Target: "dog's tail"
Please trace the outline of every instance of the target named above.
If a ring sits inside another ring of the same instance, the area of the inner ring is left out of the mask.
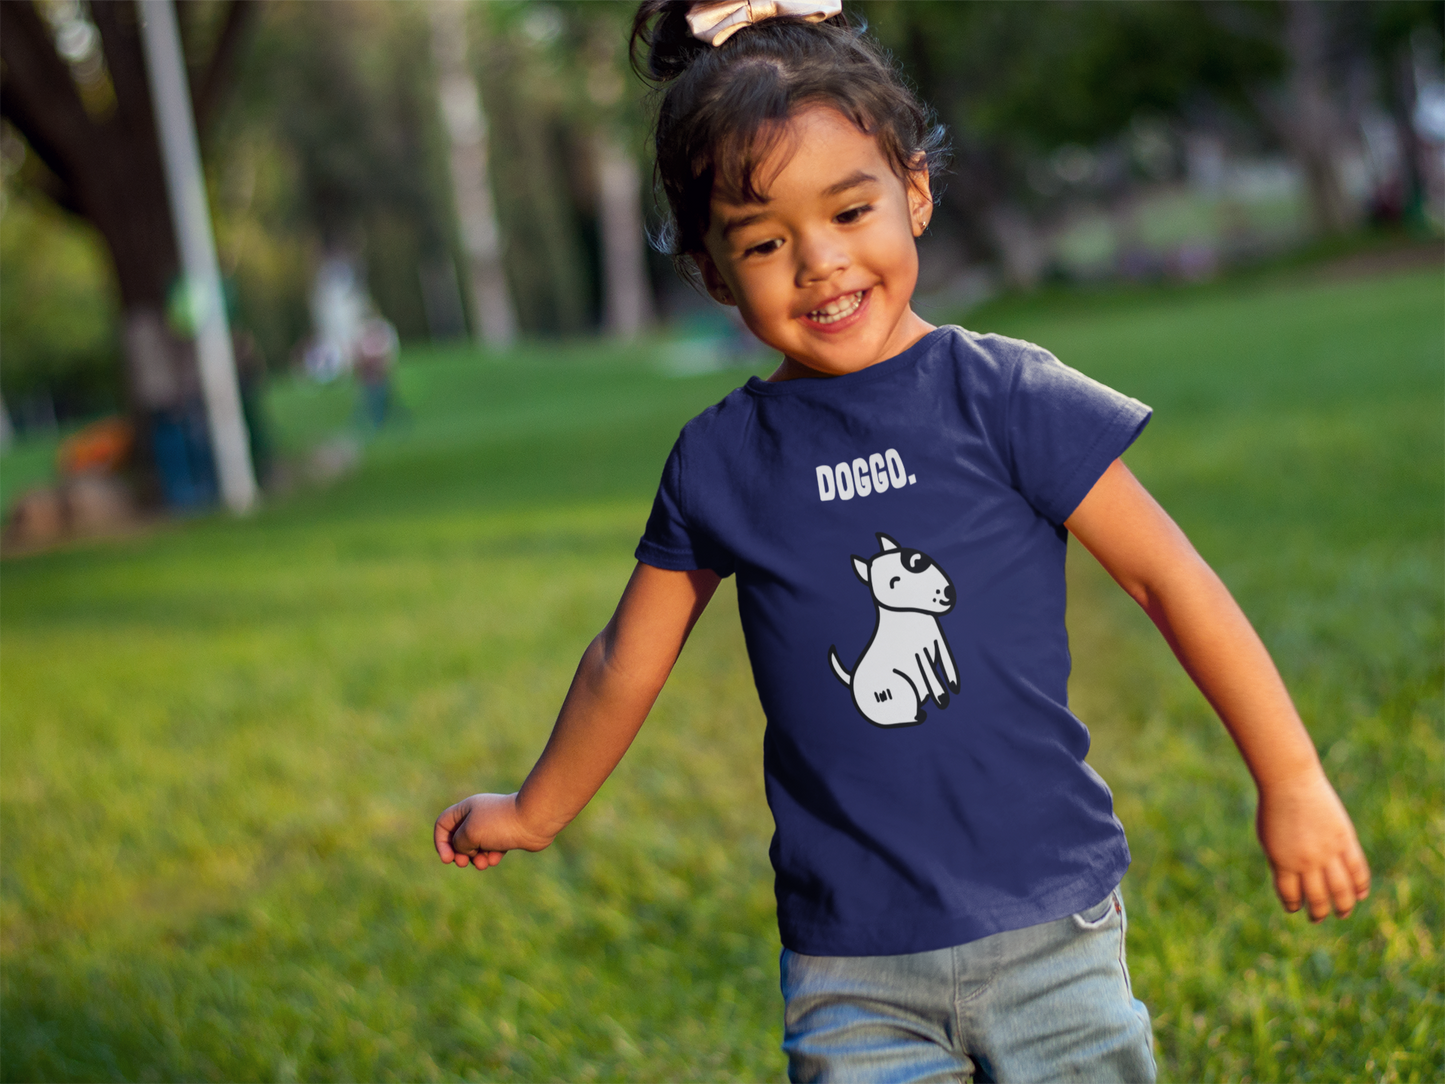
[[[851,687],[852,680],[852,676],[843,666],[836,652],[836,647],[830,646],[829,656],[830,662],[835,673],[839,680],[846,686]]]

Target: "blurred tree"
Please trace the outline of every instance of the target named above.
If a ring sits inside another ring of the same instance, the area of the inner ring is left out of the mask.
[[[1378,75],[1380,97],[1387,105],[1402,152],[1402,169],[1399,213],[1414,224],[1421,224],[1424,217],[1425,190],[1423,157],[1427,151],[1415,128],[1414,115],[1417,103],[1416,52],[1432,49],[1437,57],[1445,40],[1445,5],[1433,0],[1377,0],[1366,6],[1368,39]]]
[[[1314,230],[1320,234],[1341,233],[1354,225],[1355,213],[1339,172],[1344,142],[1349,126],[1343,114],[1340,89],[1346,82],[1341,61],[1347,51],[1340,48],[1355,8],[1347,3],[1322,3],[1317,0],[1287,0],[1268,6],[1232,0],[1209,6],[1210,21],[1231,31],[1239,40],[1251,40],[1277,50],[1285,60],[1284,79],[1254,81],[1247,89],[1257,115],[1295,159],[1304,178]]]
[[[1283,69],[1278,46],[1224,27],[1197,3],[1017,3],[1001,0],[955,3],[931,0],[902,4],[866,0],[852,5],[900,62],[952,131],[955,158],[942,209],[974,253],[998,257],[1011,284],[1028,286],[1042,269],[1026,206],[1037,199],[1026,182],[1028,167],[1063,144],[1091,145],[1118,133],[1142,112],[1176,116],[1196,97],[1208,93],[1230,103],[1245,104],[1250,82],[1275,76]]]
[[[632,78],[625,51],[633,5],[584,3],[571,9],[577,28],[579,64],[574,66],[572,93],[576,123],[591,133],[588,147],[593,181],[583,200],[595,210],[600,256],[598,262],[602,324],[607,333],[623,339],[634,337],[654,320],[653,290],[648,275],[643,183],[640,162],[646,129],[638,104],[638,83]]]
[[[487,120],[476,79],[470,68],[466,10],[460,0],[432,0],[430,7],[432,30],[432,55],[437,68],[438,99],[447,132],[454,211],[467,259],[472,301],[472,317],[475,337],[485,345],[501,348],[511,346],[516,334],[516,316],[502,261],[502,241],[490,179]]]
[[[272,238],[296,237],[312,249],[309,264],[331,255],[365,268],[365,280],[380,310],[406,338],[425,337],[430,329],[419,269],[453,263],[455,251],[449,219],[443,134],[439,130],[430,56],[430,30],[424,5],[278,2],[269,5],[257,28],[256,47],[249,51],[239,82],[232,137],[259,149],[290,177],[290,189],[272,191],[273,201],[254,213],[265,213]]]
[[[133,0],[120,0],[83,7],[73,0],[47,3],[42,10],[26,0],[0,4],[0,113],[22,134],[32,152],[22,178],[65,210],[88,220],[103,238],[114,265],[121,309],[128,400],[144,435],[152,418],[189,411],[198,392],[192,345],[169,331],[165,317],[168,295],[179,266],[139,34],[139,10]],[[190,65],[190,83],[198,130],[204,140],[228,86],[255,7],[244,0],[215,5],[181,5],[181,33]]]
[[[47,200],[28,190],[13,191],[7,180],[0,233],[0,386],[21,427],[78,417],[118,405],[122,400],[120,356],[116,346],[113,283],[103,242],[90,225],[60,211]]]
[[[501,3],[479,5],[477,15],[486,28],[475,62],[496,135],[495,181],[521,321],[529,330],[579,334],[591,324],[591,275],[584,245],[584,226],[570,188],[584,164],[577,159],[575,132],[566,113],[573,100],[568,91],[572,58],[565,9],[553,3]]]
[[[567,2],[553,3],[498,2],[474,5],[474,66],[487,106],[493,184],[506,247],[506,261],[522,326],[531,331],[574,334],[600,325],[626,338],[652,320],[653,298],[645,241],[644,136],[646,129],[641,89],[629,74],[623,49],[634,5],[626,0]]]
[[[1414,106],[1414,65],[1411,46],[1419,30],[1432,31],[1437,51],[1445,25],[1445,6],[1428,0],[1371,0],[1367,2],[1325,2],[1321,0],[1288,0],[1270,5],[1232,0],[1202,5],[1212,22],[1228,29],[1237,41],[1251,41],[1278,51],[1286,62],[1284,80],[1255,80],[1247,89],[1257,114],[1296,160],[1304,177],[1316,234],[1340,234],[1356,225],[1360,210],[1347,194],[1340,167],[1359,130],[1359,102],[1350,100],[1360,92],[1361,74],[1377,85],[1378,96],[1395,118],[1409,200],[1419,201],[1421,148],[1410,117]]]

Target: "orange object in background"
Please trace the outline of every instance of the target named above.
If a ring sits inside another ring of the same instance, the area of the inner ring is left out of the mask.
[[[134,431],[130,422],[121,416],[113,416],[91,423],[64,440],[57,451],[57,466],[62,476],[69,477],[92,471],[114,472],[126,461],[134,445]]]

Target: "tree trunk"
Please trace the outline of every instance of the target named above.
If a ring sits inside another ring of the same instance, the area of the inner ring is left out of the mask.
[[[1324,235],[1338,234],[1352,227],[1357,216],[1339,177],[1339,147],[1342,125],[1332,100],[1328,67],[1329,6],[1318,0],[1288,0],[1285,6],[1284,44],[1291,66],[1288,81],[1289,106],[1286,113],[1275,112],[1276,124],[1304,173],[1315,232]]]
[[[478,85],[469,67],[464,6],[459,0],[433,0],[430,7],[433,58],[437,68],[438,95],[449,142],[449,163],[455,209],[470,276],[473,332],[480,343],[491,348],[508,348],[516,338],[517,320],[502,261],[502,241],[488,170],[488,130]]]
[[[165,319],[167,292],[179,269],[179,255],[172,223],[150,89],[140,39],[139,10],[133,0],[90,4],[87,11],[99,33],[106,67],[114,92],[114,111],[108,116],[90,116],[68,67],[55,50],[50,31],[31,2],[0,3],[0,112],[21,132],[50,175],[44,190],[60,207],[89,220],[99,231],[112,258],[119,295],[128,403],[144,450],[156,417],[184,417],[198,405],[200,389],[193,344],[171,333]],[[191,79],[193,96],[200,84],[207,109],[214,109],[252,8],[241,0],[234,0],[209,66]]]
[[[1400,144],[1403,195],[1403,210],[1408,220],[1417,223],[1423,218],[1426,186],[1423,164],[1425,149],[1414,124],[1417,95],[1414,56],[1408,41],[1389,59],[1389,68],[1386,73],[1389,89],[1387,97],[1390,112]]]
[[[602,255],[604,326],[611,335],[625,339],[634,338],[649,326],[653,319],[651,288],[646,269],[645,238],[641,207],[641,175],[635,160],[613,133],[604,131],[595,137],[594,150],[597,166],[599,214]]]

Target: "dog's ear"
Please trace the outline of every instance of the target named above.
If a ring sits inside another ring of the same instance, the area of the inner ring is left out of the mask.
[[[881,533],[877,533],[876,536],[880,547],[880,551],[884,553],[900,549],[899,545],[889,537]]]
[[[865,560],[853,554],[852,560],[856,575],[864,584],[870,584],[869,573],[869,565]]]

